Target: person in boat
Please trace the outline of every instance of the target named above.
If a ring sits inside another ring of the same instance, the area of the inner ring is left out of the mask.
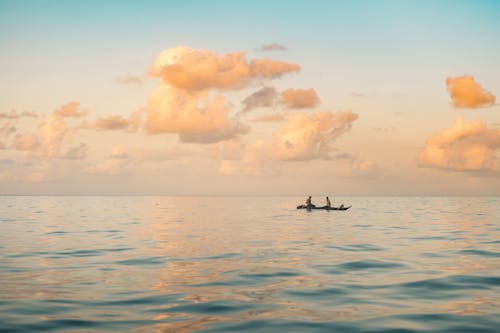
[[[344,206],[342,203],[339,208],[341,211],[344,207]]]
[[[331,202],[328,196],[326,198],[326,207],[330,207],[329,208],[331,207]]]
[[[310,195],[306,201],[306,205],[304,206],[309,207],[316,207],[313,203],[312,205],[312,200]]]

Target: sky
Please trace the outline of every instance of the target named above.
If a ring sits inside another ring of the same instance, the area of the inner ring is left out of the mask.
[[[500,2],[496,1],[66,1],[0,1],[0,194],[41,195],[322,195],[338,196],[361,195],[491,195],[500,196],[500,108],[497,97],[500,93]]]

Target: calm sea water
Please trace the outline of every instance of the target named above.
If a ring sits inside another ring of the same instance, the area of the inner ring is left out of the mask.
[[[0,332],[108,332],[187,332],[196,331],[219,332],[500,332],[500,198],[459,198],[437,197],[405,198],[334,198],[333,202],[354,205],[349,211],[305,211],[294,208],[306,198],[150,197],[0,197]]]

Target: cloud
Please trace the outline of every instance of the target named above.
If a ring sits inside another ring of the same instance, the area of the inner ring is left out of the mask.
[[[31,117],[35,118],[39,116],[34,112],[30,111],[16,112],[18,111],[12,111],[8,113],[5,112],[1,113],[0,114],[0,120],[3,119],[18,119],[24,117]]]
[[[127,152],[124,147],[120,146],[113,146],[111,151],[109,155],[110,158],[121,159],[127,159],[131,157],[130,153]]]
[[[446,129],[427,140],[426,145],[419,155],[419,165],[423,167],[427,167],[452,170],[457,171],[475,171],[492,172],[496,173],[500,172],[500,130],[487,128],[484,122],[478,121],[467,123],[461,118],[458,118],[450,129]]]
[[[148,116],[145,127],[147,132],[151,134],[166,133],[177,133],[182,142],[211,143],[232,138],[249,132],[249,127],[240,123],[237,120],[228,118],[229,106],[222,95],[211,96],[206,92],[192,92],[181,90],[166,84],[160,83],[151,94],[148,103]]]
[[[182,142],[206,143],[213,143],[230,139],[249,133],[250,127],[229,116],[231,105],[221,93],[222,91],[246,88],[253,80],[278,78],[287,73],[300,71],[300,65],[274,60],[260,59],[247,61],[244,52],[229,53],[220,56],[213,52],[206,50],[197,50],[184,46],[180,46],[162,51],[150,69],[150,75],[161,78],[157,86],[152,92],[148,101],[147,118],[145,125],[146,131],[151,134],[166,133],[177,133]],[[275,93],[274,88],[267,88],[256,95],[245,100],[244,105],[250,109],[259,105],[267,105]]]
[[[67,152],[62,155],[61,158],[72,159],[82,159],[87,157],[89,147],[84,143],[80,143],[80,145],[75,147],[70,148]]]
[[[228,126],[214,130],[209,132],[195,133],[179,133],[179,137],[182,142],[201,143],[214,143],[235,138],[241,135],[246,134],[250,131],[250,127],[241,123],[237,122],[231,122]]]
[[[147,109],[140,109],[140,110],[132,112],[129,118],[129,124],[128,131],[131,132],[137,132],[142,124],[142,119],[143,115],[146,110]]]
[[[143,80],[141,77],[133,75],[126,75],[128,76],[124,76],[116,78],[116,82],[120,84],[129,85],[135,85],[142,84]]]
[[[352,123],[358,118],[358,115],[349,111],[335,113],[327,112],[318,112],[310,115],[302,114],[293,114],[288,116],[288,122],[281,128],[276,131],[273,137],[273,145],[274,155],[276,159],[287,161],[309,160],[321,158],[327,158],[331,149],[331,143],[338,137],[347,131],[352,127]]]
[[[118,116],[114,115],[116,116],[111,116],[97,119],[95,124],[95,128],[98,130],[120,130],[127,129],[129,126],[129,120],[121,116]]]
[[[452,104],[456,107],[463,108],[476,108],[490,106],[495,103],[495,96],[491,93],[485,90],[474,80],[473,76],[463,76],[459,77],[449,77],[446,82],[449,93],[452,100]]]
[[[55,117],[56,116],[63,117],[71,117],[78,118],[83,117],[87,115],[87,112],[83,111],[78,111],[79,105],[79,103],[77,102],[72,101],[72,102],[67,103],[62,106],[54,112]]]
[[[265,59],[252,60],[249,64],[245,57],[245,52],[228,53],[220,56],[213,52],[206,50],[197,50],[184,46],[178,46],[178,47],[167,49],[160,53],[150,70],[150,74],[154,76],[161,77],[165,83],[180,89],[191,91],[209,89],[240,89],[246,87],[253,78],[277,78],[286,73],[300,71],[300,65],[273,60]]]
[[[41,143],[41,147],[47,157],[60,157],[63,143],[70,141],[74,131],[68,127],[60,113],[57,111],[48,116],[39,123],[38,128],[39,139]]]
[[[245,86],[250,78],[250,70],[246,60],[244,52],[232,53],[219,56],[213,52],[205,50],[196,50],[189,47],[180,46],[168,49],[160,53],[155,63],[150,70],[151,75],[161,77],[164,82],[179,89],[188,90],[200,90],[213,88],[218,89],[239,89]]]
[[[276,101],[277,97],[277,93],[275,87],[264,87],[259,90],[246,97],[242,102],[244,109],[240,112],[247,112],[259,107],[269,107],[273,106]]]
[[[14,141],[13,143],[14,147],[16,150],[25,151],[32,151],[36,149],[40,146],[40,143],[37,136],[35,135],[29,134],[21,135],[23,134],[19,134],[14,137]]]
[[[300,71],[300,65],[294,64],[274,60],[266,59],[257,59],[250,62],[250,72],[252,77],[263,78],[278,78],[287,73],[296,72]]]
[[[17,131],[17,129],[11,121],[9,121],[1,126],[0,127],[0,137],[5,138],[9,136]]]
[[[246,176],[257,176],[262,174],[263,161],[265,161],[269,155],[269,147],[264,141],[260,140],[252,145],[248,150],[241,152],[241,158],[237,159],[232,156],[225,156],[226,158],[222,159],[219,164],[219,174],[229,176],[245,175]]]
[[[281,100],[284,105],[289,108],[296,109],[309,108],[313,108],[318,105],[320,101],[314,89],[288,89],[283,91],[281,95]]]
[[[265,115],[259,116],[253,119],[253,121],[258,122],[280,122],[285,120],[286,118],[287,117],[283,114],[274,114],[272,115]]]
[[[261,51],[265,51],[263,52],[270,51],[287,51],[288,49],[284,46],[275,42],[271,43],[262,45],[259,49]]]
[[[38,124],[37,133],[33,134],[18,134],[14,137],[13,144],[13,149],[31,152],[33,156],[48,158],[63,158],[74,159],[86,157],[87,148],[84,144],[74,147],[70,147],[71,141],[77,128],[70,128],[66,123],[65,118],[70,117],[82,117],[86,115],[86,112],[79,112],[78,109],[79,104],[76,102],[69,102],[42,119]],[[10,127],[2,130],[8,134],[16,131],[15,127]]]
[[[129,117],[127,118],[120,115],[114,115],[105,117],[97,118],[95,122],[90,123],[86,122],[80,125],[79,128],[84,129],[95,129],[100,131],[126,130],[128,132],[137,132],[142,124],[142,117],[145,110],[146,109],[142,109],[131,113]]]

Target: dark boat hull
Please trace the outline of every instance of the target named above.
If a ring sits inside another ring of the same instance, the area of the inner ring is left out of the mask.
[[[301,205],[297,206],[297,209],[316,210],[339,210],[343,211],[347,210],[353,206],[339,207],[332,207],[324,206],[318,207],[313,205],[309,206],[304,205]]]

